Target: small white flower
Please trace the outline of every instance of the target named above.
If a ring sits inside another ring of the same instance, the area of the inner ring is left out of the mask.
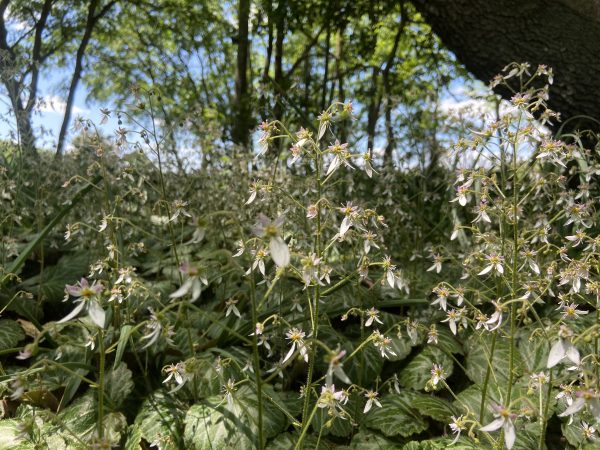
[[[382,406],[378,399],[377,400],[378,393],[371,390],[368,390],[365,394],[367,401],[364,408],[363,413],[366,414],[372,407],[374,405],[381,408]]]
[[[434,254],[433,257],[433,265],[428,268],[427,271],[436,271],[436,273],[440,273],[442,269],[442,265],[443,259],[440,254]]]
[[[454,439],[449,445],[450,446],[454,445],[458,440],[460,437],[461,431],[466,429],[466,426],[465,419],[462,415],[458,417],[458,418],[454,416],[451,417],[452,421],[449,425],[449,426],[452,431],[452,433],[456,435]]]
[[[516,438],[516,433],[513,421],[516,419],[517,415],[513,413],[503,406],[499,405],[495,405],[491,407],[494,409],[494,414],[497,418],[489,424],[481,428],[480,431],[489,432],[496,431],[502,428],[504,432],[505,446],[510,450],[514,445]]]
[[[484,268],[478,275],[484,275],[492,271],[499,274],[503,274],[504,270],[502,264],[505,259],[501,256],[494,254],[486,255],[489,265]]]
[[[383,323],[379,318],[379,311],[372,307],[370,309],[366,311],[366,314],[368,318],[365,324],[366,327],[370,327],[373,323],[374,322],[376,322],[380,324],[384,324]]]
[[[225,316],[228,317],[232,312],[239,318],[241,318],[241,315],[239,311],[236,306],[237,302],[239,301],[235,299],[231,299],[226,301],[225,305],[227,309],[226,308],[226,312]]]
[[[433,366],[431,370],[431,374],[432,376],[431,381],[434,386],[437,386],[438,383],[446,379],[446,374],[442,366],[437,364],[433,364]]]
[[[291,328],[286,334],[286,338],[290,340],[292,344],[290,349],[284,358],[282,364],[292,357],[298,347],[300,354],[307,363],[308,361],[308,350],[304,342],[305,333],[301,329],[295,328]]]
[[[185,363],[179,361],[179,363],[166,366],[166,367],[162,370],[168,374],[167,378],[163,382],[164,385],[173,379],[176,383],[176,387],[169,392],[172,393],[177,391],[183,387],[190,377],[190,374],[186,373]]]
[[[566,358],[567,359],[576,365],[580,365],[580,357],[579,352],[575,346],[570,341],[570,336],[572,335],[572,331],[568,327],[561,325],[559,332],[559,338],[552,346],[549,353],[547,364],[547,368],[551,368],[555,366]]]

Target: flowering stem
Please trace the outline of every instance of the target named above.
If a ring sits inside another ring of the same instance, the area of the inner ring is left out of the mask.
[[[490,359],[489,359],[484,380],[484,384],[482,390],[482,394],[480,408],[479,418],[479,422],[482,423],[485,410],[485,406],[488,387],[492,369],[492,360],[495,348],[497,337],[497,332],[495,329],[492,335],[492,339],[490,351]]]
[[[105,362],[104,339],[104,335],[103,330],[100,330],[98,335],[99,345],[98,343],[99,351],[99,364],[98,387],[98,416],[97,420],[98,432],[98,438],[102,441],[103,435],[103,427],[104,405],[104,382]]]
[[[308,425],[311,423],[318,408],[318,403],[315,403],[315,404],[307,421],[305,422],[303,419],[302,426],[302,430],[299,438],[293,450],[298,450],[304,448],[302,445],[303,440],[308,430]]]
[[[522,114],[520,112],[516,129],[518,130],[514,135],[514,139],[512,143],[512,180],[513,202],[512,208],[513,232],[512,279],[512,297],[515,297],[518,289],[517,282],[518,260],[518,200],[517,172],[518,168],[517,152],[518,146],[518,139]],[[510,309],[509,364],[508,382],[506,400],[506,406],[510,408],[512,390],[512,386],[514,379],[515,345],[516,317],[517,312],[516,303],[512,303]]]
[[[262,380],[260,370],[260,360],[258,348],[258,333],[254,332],[252,341],[253,361],[257,395],[258,419],[257,417],[258,437],[258,444],[257,449],[262,450],[264,447],[265,442],[263,435],[263,409],[262,386]],[[250,279],[250,285],[251,289],[250,293],[252,312],[252,323],[257,324],[257,307],[255,286],[254,279],[254,273],[252,273]]]
[[[550,405],[550,396],[552,392],[553,374],[553,369],[550,369],[548,384],[546,404],[543,413],[541,417],[541,431],[539,445],[539,450],[544,450],[545,446],[545,435],[549,409]],[[541,404],[540,406],[540,413],[541,411]]]
[[[302,419],[302,433],[296,447],[299,448],[307,431],[315,412],[316,406],[308,420],[307,419],[311,395],[310,395],[317,348],[315,345],[311,345],[310,349],[309,364],[306,384],[304,394],[304,401]],[[318,324],[320,296],[320,284],[318,281],[315,286],[313,305],[311,310],[312,334],[312,340],[318,340]],[[322,191],[320,167],[322,155],[318,147],[315,145],[315,172],[317,191],[317,204],[321,203]],[[322,257],[321,242],[321,213],[320,208],[317,208],[316,223],[315,250],[317,257]],[[317,279],[320,275],[320,270],[318,270]]]

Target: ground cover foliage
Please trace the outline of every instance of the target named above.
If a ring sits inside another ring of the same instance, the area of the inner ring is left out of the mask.
[[[339,140],[338,129],[352,122],[352,103],[335,103],[302,128],[290,129],[278,120],[260,125],[260,154],[229,156],[211,167],[185,173],[170,168],[153,128],[120,129],[115,142],[103,140],[92,123],[83,122],[79,150],[56,163],[25,161],[11,145],[4,148],[0,187],[2,206],[0,366],[0,448],[318,449],[366,449],[595,448],[600,411],[598,344],[600,282],[596,207],[598,166],[596,149],[585,147],[578,135],[550,137],[540,125],[559,118],[545,106],[551,70],[514,64],[493,81],[513,90],[514,98],[497,119],[465,131],[433,173],[413,168],[393,168]],[[155,98],[147,91],[138,107],[152,111]]]

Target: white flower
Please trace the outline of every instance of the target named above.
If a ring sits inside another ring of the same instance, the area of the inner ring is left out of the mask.
[[[350,154],[347,149],[348,143],[341,144],[337,139],[335,143],[329,146],[328,149],[334,156],[326,172],[326,176],[328,176],[337,170],[342,164],[349,168],[354,168],[346,161],[350,158]]]
[[[449,426],[452,431],[452,433],[456,435],[454,439],[449,445],[450,446],[451,446],[457,442],[460,437],[461,431],[466,429],[466,426],[464,417],[462,415],[458,417],[458,418],[454,416],[451,417],[452,421],[449,425]]]
[[[455,336],[457,333],[457,324],[462,324],[466,328],[467,323],[466,319],[463,315],[463,309],[455,310],[457,309],[452,309],[447,312],[447,318],[441,321],[444,322],[448,322],[450,329]]]
[[[442,265],[443,259],[440,254],[434,254],[433,257],[433,265],[428,268],[427,271],[431,271],[435,270],[437,272],[435,273],[440,273],[442,269]]]
[[[495,431],[502,428],[504,431],[505,446],[510,450],[514,445],[516,438],[516,433],[513,421],[518,415],[511,413],[506,407],[499,405],[492,406],[495,412],[494,414],[497,418],[489,424],[481,428],[480,431],[489,432]]]
[[[337,209],[344,214],[344,218],[341,223],[339,231],[339,236],[343,237],[350,228],[355,222],[359,215],[359,210],[358,206],[353,205],[352,202],[347,202],[347,204]]]
[[[341,404],[345,404],[348,399],[346,392],[342,390],[338,391],[335,390],[335,386],[333,384],[329,385],[322,386],[321,393],[318,400],[317,405],[320,408],[328,408],[330,415],[335,416],[339,416],[339,408],[341,411]]]
[[[367,401],[363,411],[364,415],[365,414],[372,408],[373,404],[381,408],[382,406],[378,399],[377,400],[378,393],[371,390],[368,390],[365,394]]]
[[[446,379],[446,374],[442,366],[437,364],[433,364],[433,366],[431,370],[431,374],[432,376],[431,381],[434,386],[437,386],[438,383]]]
[[[379,319],[378,313],[379,315],[379,311],[372,307],[370,309],[366,311],[366,314],[368,318],[366,322],[365,323],[366,328],[370,326],[375,322],[382,324],[384,323]]]
[[[505,273],[503,268],[502,263],[505,259],[503,257],[495,254],[486,255],[489,265],[484,268],[478,275],[484,275],[488,273],[493,270],[496,273],[501,274]]]
[[[286,338],[290,340],[292,344],[290,349],[284,358],[282,364],[286,362],[295,352],[297,347],[305,362],[308,362],[308,350],[304,342],[305,333],[301,329],[295,328],[291,328],[286,334]]]
[[[458,201],[461,206],[465,206],[471,197],[468,195],[469,191],[469,188],[474,180],[470,179],[468,181],[463,184],[457,187],[457,196],[450,202],[454,202]]]
[[[259,214],[258,221],[254,228],[254,231],[257,236],[269,239],[269,249],[274,263],[279,267],[286,267],[290,262],[290,254],[288,246],[281,236],[281,227],[284,221],[284,216],[280,216],[273,221],[267,218],[264,214]]]
[[[557,415],[560,417],[572,416],[582,410],[587,403],[587,405],[590,412],[595,418],[598,421],[600,421],[600,396],[599,392],[593,389],[575,391],[576,400],[562,413]]]
[[[75,297],[74,302],[79,304],[70,313],[57,323],[64,323],[78,316],[81,312],[86,311],[91,321],[100,328],[103,328],[105,324],[105,313],[96,297],[102,292],[104,288],[102,284],[95,281],[90,287],[88,280],[83,278],[75,285],[66,285],[65,291],[66,293],[65,301],[71,296]]]
[[[346,355],[346,350],[339,351],[339,348],[331,358],[329,363],[329,367],[326,374],[326,385],[333,385],[333,375],[334,375],[343,382],[347,384],[351,384],[351,381],[346,374],[343,369],[343,365],[341,362],[342,358]]]
[[[186,382],[190,378],[190,374],[186,373],[185,363],[179,361],[179,363],[166,366],[166,367],[162,370],[168,374],[167,378],[163,382],[163,384],[168,383],[172,379],[176,382],[176,387],[169,392],[171,393],[175,392],[182,388]]]
[[[179,271],[188,277],[179,288],[168,297],[173,299],[180,298],[191,292],[192,295],[191,302],[195,302],[200,297],[201,291],[201,282],[205,285],[209,284],[206,276],[202,275],[201,270],[197,267],[193,266],[188,263],[183,263],[180,267]]]
[[[596,430],[595,428],[584,421],[582,421],[581,424],[581,429],[585,438],[592,441],[596,440],[595,434]]]
[[[570,337],[572,333],[565,325],[561,325],[559,332],[559,338],[552,346],[549,353],[547,364],[547,368],[552,368],[566,358],[577,366],[580,362],[580,357],[579,352],[575,346],[570,341]]]
[[[228,317],[232,312],[239,318],[241,318],[241,315],[239,311],[236,306],[237,302],[239,301],[235,299],[231,299],[226,301],[225,306],[227,307],[225,316]]]

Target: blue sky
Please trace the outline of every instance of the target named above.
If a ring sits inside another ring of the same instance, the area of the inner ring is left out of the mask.
[[[56,147],[57,138],[62,124],[65,109],[66,93],[70,80],[67,73],[63,73],[59,70],[43,71],[39,81],[38,106],[34,114],[33,125],[36,132],[38,147],[51,149]],[[101,119],[100,108],[111,108],[111,103],[101,104],[87,101],[87,91],[84,84],[80,83],[76,93],[71,122],[69,126],[70,138],[73,134],[72,129],[74,119],[78,116],[91,120],[98,125]],[[6,95],[0,95],[0,138],[7,139],[16,133],[16,127],[14,117],[11,113],[10,103]],[[106,134],[112,134],[117,127],[117,122],[115,118],[111,118],[102,128]],[[39,132],[43,129],[44,133]]]

